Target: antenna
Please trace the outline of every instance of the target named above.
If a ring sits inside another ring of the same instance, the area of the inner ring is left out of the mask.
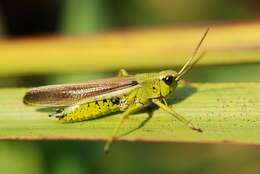
[[[196,58],[195,58],[197,54],[199,49],[205,38],[206,37],[209,30],[209,28],[207,28],[199,43],[197,45],[192,54],[192,55],[184,65],[180,71],[178,72],[176,80],[180,80],[193,66],[194,65],[204,56],[206,52],[204,52],[199,56]]]

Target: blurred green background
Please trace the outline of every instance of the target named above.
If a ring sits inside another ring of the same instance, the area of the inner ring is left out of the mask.
[[[35,174],[40,173],[61,174],[72,173],[76,174],[91,173],[196,173],[260,173],[260,147],[256,146],[194,144],[141,143],[119,142],[113,146],[112,153],[107,156],[102,152],[103,142],[63,141],[38,141],[34,142],[0,141],[0,167],[2,173],[18,173]],[[259,13],[259,1],[255,0],[166,0],[145,0],[141,1],[135,0],[124,1],[116,0],[27,0],[1,0],[0,5],[0,36],[4,39],[13,39],[37,36],[44,36],[57,35],[62,36],[89,35],[101,32],[119,32],[123,30],[132,29],[191,25],[201,23],[213,23],[235,21],[257,21]],[[187,76],[187,81],[200,82],[230,82],[259,81],[260,76],[255,75],[260,72],[259,64],[247,63],[249,64],[200,66]],[[48,74],[40,75],[34,74],[5,76],[1,76],[0,87],[12,87],[39,86],[39,85],[80,81],[114,75],[117,70],[110,72],[76,73],[66,74]],[[144,70],[130,69],[131,73],[140,72]]]

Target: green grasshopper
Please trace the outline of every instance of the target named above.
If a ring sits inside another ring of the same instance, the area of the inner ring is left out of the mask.
[[[183,123],[188,127],[202,133],[202,129],[196,127],[189,121],[179,114],[177,113],[168,106],[166,100],[169,96],[176,88],[179,82],[183,77],[198,61],[202,56],[195,57],[201,45],[207,34],[209,29],[207,29],[191,56],[179,72],[171,70],[162,71],[158,73],[146,73],[134,75],[130,75],[123,69],[119,71],[118,77],[114,77],[77,84],[53,85],[34,88],[26,93],[23,100],[25,104],[30,105],[53,107],[64,107],[66,108],[56,110],[56,113],[51,114],[48,116],[57,118],[66,122],[75,122],[88,120],[106,115],[114,112],[123,111],[123,113],[118,124],[115,128],[111,137],[107,139],[104,149],[107,153],[109,151],[111,143],[118,138],[118,132],[121,127],[128,116],[137,112],[152,104],[156,105],[160,108],[167,112]]]

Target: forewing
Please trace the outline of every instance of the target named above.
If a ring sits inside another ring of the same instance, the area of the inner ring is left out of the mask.
[[[76,103],[81,100],[89,98],[97,97],[104,94],[111,92],[128,88],[134,86],[138,84],[134,76],[129,76],[125,77],[116,77],[110,78],[91,81],[84,83],[75,84],[53,85],[46,86],[33,88],[25,94],[23,102],[28,105],[49,106],[67,106]]]

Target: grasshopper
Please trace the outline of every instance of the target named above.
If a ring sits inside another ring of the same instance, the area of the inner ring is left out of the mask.
[[[167,70],[156,73],[146,73],[134,75],[129,75],[124,69],[120,70],[117,77],[115,77],[75,84],[52,85],[33,88],[26,93],[23,99],[23,102],[28,105],[51,107],[66,107],[61,109],[57,109],[55,113],[49,115],[50,117],[54,117],[67,122],[76,122],[88,120],[103,116],[112,113],[122,111],[123,113],[117,125],[114,129],[112,136],[107,139],[104,149],[107,153],[109,151],[111,143],[118,138],[118,133],[124,122],[129,115],[133,114],[152,104],[156,105],[163,110],[167,112],[188,127],[195,131],[202,132],[202,129],[195,126],[189,121],[168,106],[166,100],[169,96],[176,88],[179,82],[183,77],[199,60],[202,56],[202,54],[196,58],[197,53],[201,45],[207,34],[209,29],[207,29],[193,52],[192,56],[188,60],[178,72],[171,70]]]

